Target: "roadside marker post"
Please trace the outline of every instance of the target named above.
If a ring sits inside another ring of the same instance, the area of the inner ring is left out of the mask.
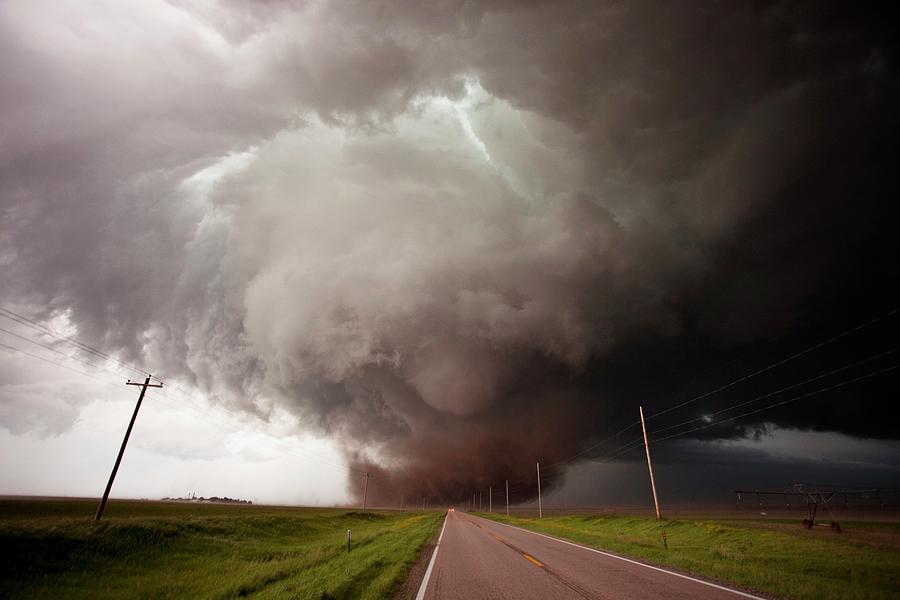
[[[351,549],[351,531],[349,528],[347,531],[347,552],[349,553]]]
[[[665,530],[663,529],[661,533],[662,539],[664,543],[665,549],[668,549],[667,542],[667,534]]]

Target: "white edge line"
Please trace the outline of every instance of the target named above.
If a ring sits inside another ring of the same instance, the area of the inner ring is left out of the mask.
[[[423,600],[424,598],[427,587],[436,559],[440,545],[449,515],[449,510],[446,516],[438,539],[429,563],[417,594],[416,596],[416,600]]]
[[[487,519],[487,521],[505,526],[552,540],[561,543],[579,548],[650,569],[668,574],[741,596],[757,600],[767,600],[761,597],[692,577],[679,573],[620,556],[568,541],[498,521]],[[422,600],[418,596],[416,600]]]

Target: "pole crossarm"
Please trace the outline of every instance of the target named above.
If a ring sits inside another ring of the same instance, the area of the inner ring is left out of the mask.
[[[136,382],[129,380],[125,384],[128,385],[139,386],[147,388],[162,388],[164,384],[149,384],[149,376],[147,381],[143,383],[139,382]]]

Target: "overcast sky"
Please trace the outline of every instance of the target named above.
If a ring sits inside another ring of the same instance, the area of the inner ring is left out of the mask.
[[[731,486],[782,487],[795,483],[900,486],[898,430],[882,415],[898,387],[898,305],[895,196],[898,83],[894,29],[882,16],[819,2],[699,3],[536,1],[94,1],[6,0],[0,11],[0,494],[93,495],[101,493],[137,395],[124,381],[150,371],[166,384],[148,393],[113,493],[120,496],[225,495],[265,502],[328,503],[356,501],[369,471],[376,503],[423,495],[455,501],[509,478],[524,502],[535,461],[546,463],[549,491],[574,502],[636,503],[649,497],[635,423],[639,404],[649,413],[663,489],[676,501],[727,500]]]

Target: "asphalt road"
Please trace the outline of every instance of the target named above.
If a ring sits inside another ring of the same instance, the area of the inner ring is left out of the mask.
[[[734,600],[755,596],[703,582],[527,531],[455,511],[448,514],[436,552],[419,592],[420,600],[489,598],[494,599],[602,599],[607,600],[630,599],[677,599]]]

